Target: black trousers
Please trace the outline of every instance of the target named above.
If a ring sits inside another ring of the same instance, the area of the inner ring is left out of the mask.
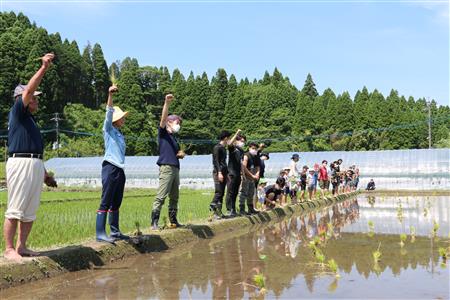
[[[98,211],[104,212],[111,211],[115,211],[119,210],[122,202],[124,189],[126,178],[123,169],[116,166],[106,161],[104,161],[102,165],[102,194],[100,206]]]
[[[223,182],[220,182],[218,177],[218,173],[214,172],[213,173],[213,177],[215,189],[214,197],[213,198],[210,205],[213,208],[217,208],[221,209],[222,208],[223,198],[225,193],[225,189],[227,182],[228,177],[227,174],[224,174],[224,178]]]
[[[240,174],[238,175],[229,174],[228,177],[227,185],[226,202],[226,207],[228,211],[235,210],[236,208],[236,201],[239,190],[239,189],[241,182],[241,178]]]

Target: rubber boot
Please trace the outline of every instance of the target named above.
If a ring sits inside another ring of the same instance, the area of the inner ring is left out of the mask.
[[[216,208],[216,213],[219,217],[220,219],[224,219],[229,218],[224,214],[222,212],[222,204],[219,204]]]
[[[210,205],[210,212],[214,213],[213,214],[212,218],[215,220],[217,220],[221,219],[220,215],[218,213],[218,208],[214,205]]]
[[[110,227],[110,237],[113,238],[122,240],[126,240],[130,239],[130,237],[121,233],[119,227],[119,212],[118,210],[116,211],[110,211],[108,214],[108,219]]]
[[[106,223],[107,213],[106,211],[97,211],[96,222],[96,239],[97,241],[106,242],[114,244],[115,239],[111,238],[106,235],[105,228]]]
[[[177,210],[175,209],[170,209],[169,212],[169,219],[170,225],[169,223],[169,228],[177,228],[185,226],[179,223],[178,224],[177,217]]]
[[[255,211],[253,204],[249,204],[247,205],[248,207],[248,213],[252,215],[254,214],[258,214],[260,212],[256,210]]]
[[[159,223],[160,212],[158,212],[152,211],[151,218],[151,229],[154,230],[159,230],[158,221]]]
[[[239,215],[242,216],[246,216],[251,214],[245,211],[245,205],[239,205]]]

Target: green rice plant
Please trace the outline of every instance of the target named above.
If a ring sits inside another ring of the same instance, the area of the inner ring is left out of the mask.
[[[259,257],[261,260],[264,260],[268,257],[266,255],[262,254],[260,254]]]
[[[265,288],[265,278],[263,274],[255,274],[253,277],[254,284],[259,288],[261,289]]]
[[[416,238],[416,231],[414,226],[410,226],[410,233],[411,239],[411,243],[414,243]]]
[[[449,254],[447,249],[443,247],[439,247],[438,252],[439,250],[439,256],[443,259],[444,263],[446,261]]]
[[[380,251],[381,243],[382,242],[380,242],[378,247],[376,251],[372,252],[372,255],[375,263],[378,263],[379,262],[382,255],[382,252]]]
[[[115,76],[114,70],[111,71],[110,80],[112,84],[117,86],[117,80]]]
[[[426,218],[427,217],[429,212],[428,208],[425,207],[423,210],[423,216]]]
[[[369,237],[373,237],[375,233],[374,232],[374,222],[372,221],[368,221],[368,225],[369,229],[368,235]]]
[[[407,235],[405,234],[400,234],[400,247],[403,248],[407,239]]]
[[[134,233],[133,234],[134,236],[138,236],[142,235],[142,233],[140,229],[140,225],[139,221],[135,221],[135,225],[136,229]]]
[[[439,229],[439,225],[434,219],[433,222],[433,226],[432,230],[431,235],[432,238],[436,238],[437,236],[437,232]]]
[[[40,250],[84,243],[95,239],[95,216],[100,202],[101,194],[101,189],[89,189],[85,191],[68,191],[42,192],[42,201],[37,214],[37,218],[33,225],[33,229],[28,240],[28,245],[31,249]],[[150,226],[149,218],[154,198],[155,190],[127,189],[125,193],[122,205],[120,209],[120,227],[122,232],[132,235],[136,232],[136,222],[138,222],[140,231],[145,232]],[[178,217],[180,223],[186,223],[189,214],[194,223],[197,220],[204,221],[209,213],[210,194],[204,195],[205,190],[180,189],[180,193]],[[0,192],[0,202],[7,199],[7,191]],[[161,217],[168,215],[167,205],[164,205],[161,212]],[[0,239],[0,252],[5,248],[4,239]],[[0,214],[4,214],[6,206],[0,204]],[[110,226],[106,226],[108,231]]]
[[[397,217],[400,223],[404,222],[403,221],[403,210],[402,205],[400,202],[399,205],[397,209]]]
[[[330,259],[329,261],[328,259],[327,265],[331,272],[332,272],[337,275],[336,276],[336,277],[340,277],[339,273],[338,272],[338,266],[334,259]]]

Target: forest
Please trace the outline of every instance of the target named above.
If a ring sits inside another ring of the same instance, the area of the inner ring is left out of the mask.
[[[0,132],[2,147],[7,147],[8,114],[13,102],[13,90],[18,83],[26,84],[40,65],[39,57],[48,52],[55,52],[56,58],[41,84],[40,109],[36,116],[46,143],[46,157],[58,156],[63,157],[94,156],[103,154],[102,126],[104,118],[108,87],[115,81],[120,90],[114,97],[115,104],[130,112],[122,131],[127,140],[127,155],[157,155],[157,128],[165,94],[172,93],[176,96],[169,112],[178,114],[184,119],[178,138],[187,154],[208,154],[217,140],[218,133],[225,129],[231,131],[242,129],[249,141],[265,142],[270,152],[293,151],[353,151],[428,148],[428,127],[431,123],[432,148],[450,147],[450,106],[440,106],[432,99],[405,97],[393,88],[388,95],[362,87],[353,97],[346,91],[335,92],[330,88],[318,93],[312,75],[306,73],[304,85],[299,89],[277,69],[265,72],[260,79],[237,78],[220,67],[215,74],[183,74],[177,69],[171,71],[165,66],[140,66],[137,59],[128,57],[110,64],[106,62],[101,45],[88,43],[81,49],[76,42],[63,39],[59,33],[49,33],[43,28],[33,23],[22,13],[2,12],[0,16]],[[1,154],[4,159],[5,151]]]

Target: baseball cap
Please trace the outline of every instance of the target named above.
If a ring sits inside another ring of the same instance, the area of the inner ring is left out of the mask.
[[[297,154],[293,154],[291,158],[292,159],[299,159],[299,154],[295,153]]]
[[[14,98],[20,95],[22,95],[22,93],[26,90],[27,86],[27,85],[20,84],[17,86],[16,87],[14,91]],[[40,91],[35,91],[34,94],[34,96],[38,96],[39,95],[43,93]]]
[[[266,184],[267,182],[268,181],[264,178],[262,178],[259,180],[259,184]]]
[[[182,121],[182,118],[180,116],[176,115],[172,114],[174,115],[169,115],[167,118],[168,123],[169,121],[171,122],[177,120],[178,120],[181,125]]]

